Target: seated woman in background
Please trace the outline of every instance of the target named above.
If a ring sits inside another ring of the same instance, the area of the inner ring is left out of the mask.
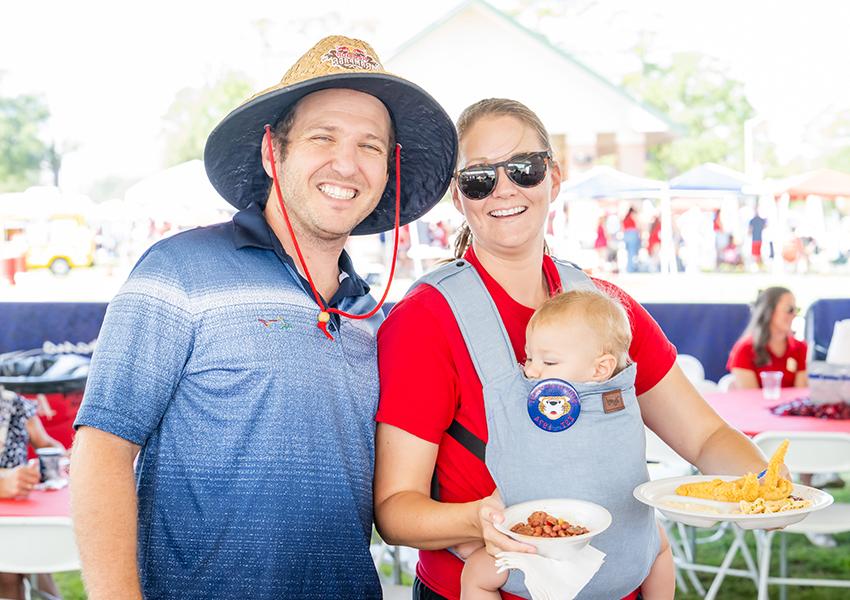
[[[37,459],[27,463],[27,448],[30,443],[34,448],[55,447],[65,450],[63,445],[48,435],[36,413],[36,403],[0,387],[0,498],[21,498],[29,495],[39,481],[39,469]],[[25,598],[24,575],[15,573],[0,573],[0,598],[16,600]],[[40,574],[38,578],[39,589],[55,598],[59,598],[59,592],[49,574]]]
[[[794,337],[791,329],[793,320],[799,312],[794,296],[791,291],[783,287],[770,287],[760,292],[752,309],[751,319],[743,335],[732,348],[726,367],[734,375],[734,389],[749,389],[762,387],[759,373],[766,371],[779,371],[783,372],[782,387],[805,387],[808,383],[806,367],[807,345]]]
[[[807,344],[795,338],[791,330],[792,322],[799,311],[793,294],[785,287],[770,287],[760,292],[753,307],[751,319],[744,334],[732,348],[727,365],[734,377],[734,389],[749,389],[762,387],[759,373],[766,371],[779,371],[783,373],[781,387],[804,387],[808,386],[807,367]],[[818,487],[842,487],[846,484],[837,473],[818,476],[805,473],[800,476],[801,483]],[[831,536],[820,534],[807,534],[808,539],[815,545],[826,547],[835,546],[836,542]]]

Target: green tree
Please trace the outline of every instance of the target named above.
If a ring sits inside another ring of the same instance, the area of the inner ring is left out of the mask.
[[[822,160],[822,166],[850,173],[850,109],[836,110],[828,125],[822,130],[824,153]]]
[[[743,169],[743,123],[753,115],[753,109],[745,95],[742,83],[728,76],[727,69],[716,60],[703,54],[690,52],[673,54],[668,64],[661,64],[648,59],[645,47],[636,49],[642,60],[642,70],[625,76],[623,86],[638,98],[662,111],[683,127],[683,134],[673,141],[650,148],[647,169],[647,176],[667,179],[700,164],[710,161],[738,169]]]
[[[48,146],[39,136],[49,117],[49,111],[42,98],[32,95],[19,95],[12,97],[0,97],[0,192],[22,191],[28,187],[38,183],[42,167],[48,158]]]
[[[164,117],[165,147],[165,166],[172,166],[189,160],[202,158],[204,145],[211,130],[227,113],[249,97],[252,88],[244,75],[230,71],[217,81],[198,88],[185,88],[179,92]]]

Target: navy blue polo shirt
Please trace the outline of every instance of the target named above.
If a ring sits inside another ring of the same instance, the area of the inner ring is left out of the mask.
[[[233,218],[235,230],[234,237],[237,248],[241,248],[250,246],[272,250],[278,257],[283,262],[293,269],[306,293],[313,295],[308,280],[299,274],[295,261],[285,250],[266,220],[261,206],[253,202],[249,207],[238,212]],[[352,297],[361,296],[369,293],[370,287],[355,271],[350,257],[344,249],[338,263],[340,271],[339,280],[339,287],[329,302],[322,296],[323,303],[330,307],[339,308],[339,303],[346,297]],[[338,328],[339,324],[339,316],[332,313],[331,320]]]
[[[382,314],[366,320],[342,319],[331,341],[316,326],[317,307],[312,294],[268,228],[257,206],[238,213],[230,222],[184,232],[157,243],[146,252],[108,308],[92,363],[85,396],[74,426],[92,426],[141,446],[137,467],[139,569],[145,598],[379,598],[380,587],[370,554],[375,415],[378,398],[376,333]],[[376,304],[344,253],[339,262],[345,276],[331,304],[358,315],[370,311]]]

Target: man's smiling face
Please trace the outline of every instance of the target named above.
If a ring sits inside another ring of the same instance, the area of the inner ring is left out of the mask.
[[[378,204],[386,186],[391,122],[386,108],[377,98],[361,92],[345,89],[329,89],[309,94],[297,104],[293,124],[287,136],[285,157],[277,157],[283,195],[293,226],[299,234],[327,241],[346,237]],[[274,193],[270,199],[277,201]]]

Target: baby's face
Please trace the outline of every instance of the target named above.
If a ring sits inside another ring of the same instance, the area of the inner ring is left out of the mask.
[[[596,360],[602,355],[602,348],[599,338],[593,330],[578,319],[538,324],[535,328],[527,328],[526,349],[527,357],[524,368],[525,376],[532,379],[556,378],[577,382],[588,382],[594,380]]]

